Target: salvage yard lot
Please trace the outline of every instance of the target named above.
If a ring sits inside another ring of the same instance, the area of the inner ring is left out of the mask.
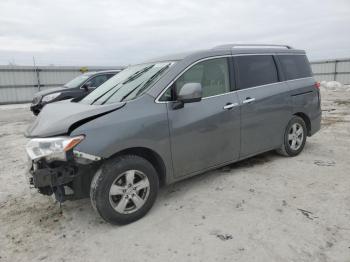
[[[65,202],[61,208],[50,197],[46,197],[29,188],[25,175],[26,163],[24,130],[34,119],[26,105],[0,106],[0,261],[237,261],[350,261],[350,91],[343,88],[337,90],[322,90],[323,121],[321,131],[307,141],[304,151],[298,157],[286,158],[269,152],[205,174],[197,176],[162,189],[154,207],[145,218],[126,226],[113,226],[104,222],[93,210],[88,199],[72,202]]]

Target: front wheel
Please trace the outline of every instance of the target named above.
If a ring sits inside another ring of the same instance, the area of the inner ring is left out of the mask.
[[[286,128],[284,136],[284,142],[280,149],[276,151],[281,155],[288,156],[295,156],[299,154],[303,149],[305,145],[307,133],[306,125],[303,119],[297,116],[293,116],[293,117],[289,122]]]
[[[158,192],[159,183],[157,173],[152,164],[145,159],[134,155],[126,155],[117,157],[106,162],[95,175],[91,183],[90,194],[92,205],[102,218],[108,222],[114,224],[127,224],[137,220],[144,216],[150,210],[154,203]]]

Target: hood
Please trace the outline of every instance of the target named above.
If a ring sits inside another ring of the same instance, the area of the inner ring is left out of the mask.
[[[53,88],[40,91],[36,93],[35,93],[34,97],[41,97],[52,93],[56,93],[57,92],[70,90],[70,88],[62,87],[56,87],[58,88]]]
[[[49,104],[45,106],[37,118],[31,126],[29,126],[24,135],[29,138],[38,137],[47,137],[68,134],[74,129],[81,125],[98,117],[119,109],[125,105],[125,102],[105,105],[93,105],[71,102],[71,100],[65,100],[58,102]]]

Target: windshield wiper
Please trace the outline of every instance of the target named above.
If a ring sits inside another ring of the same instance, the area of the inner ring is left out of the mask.
[[[162,68],[152,76],[143,84],[141,83],[135,87],[126,94],[121,98],[120,102],[124,101],[129,95],[139,88],[140,88],[140,89],[137,93],[136,95],[140,94],[151,82],[168,68],[172,64],[170,63],[168,64]],[[116,87],[121,84],[119,83],[113,87],[103,94],[98,97],[94,100],[93,100],[91,104],[93,104],[104,96],[105,96],[112,91],[114,91],[100,104],[102,105],[104,104],[119,91],[121,87],[120,87],[115,90],[115,86]],[[143,74],[151,69],[154,65],[152,65],[147,67],[136,72],[132,75],[125,81],[120,85],[123,85],[134,80]],[[140,87],[142,84],[141,88]]]
[[[134,80],[152,68],[155,65],[151,65],[138,71],[133,74],[125,80],[122,84],[123,85]],[[91,104],[93,104],[101,98],[106,95],[110,92],[114,90],[120,83],[118,83],[118,84],[114,86],[106,92],[98,97],[94,100],[93,100]],[[117,89],[101,103],[101,105],[105,104],[120,88]],[[136,88],[140,86],[138,84],[138,86]]]
[[[171,65],[169,64],[168,64],[161,69],[152,76],[144,83],[140,89],[136,94],[136,96],[144,90],[151,82],[163,72]],[[124,95],[120,101],[123,101],[125,99],[138,88],[141,84],[134,88],[129,92],[125,95]]]
[[[142,84],[142,83],[138,85],[133,89],[125,95],[124,95],[120,101],[118,102],[121,102],[128,96],[136,89]],[[119,89],[117,91],[112,94],[101,103],[102,105],[106,103]]]
[[[136,79],[144,73],[151,69],[154,65],[151,65],[138,71],[133,74],[129,77],[122,83],[123,85],[127,83]]]
[[[153,67],[155,65],[151,65],[147,67],[137,71],[126,79],[122,84],[123,85],[129,82],[134,80],[147,71]],[[106,95],[110,92],[114,90],[120,83],[117,84],[111,88],[106,92],[98,97],[94,100],[93,100],[91,104],[93,104],[101,98]],[[106,100],[105,100],[100,104],[105,104],[107,100],[111,98],[120,88],[119,88],[113,92]]]
[[[137,93],[136,95],[140,94],[145,88],[147,88],[150,83],[160,75],[167,69],[169,68],[171,64],[168,64],[165,66],[157,72],[151,77],[147,80]]]
[[[117,84],[104,93],[99,96],[91,102],[91,106],[93,104],[101,98],[107,94],[111,91],[115,89],[119,84],[119,83]],[[115,92],[116,92],[120,89],[118,89],[111,95],[115,94]]]

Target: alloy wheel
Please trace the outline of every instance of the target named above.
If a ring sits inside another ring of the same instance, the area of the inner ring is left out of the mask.
[[[121,214],[128,214],[133,213],[137,211],[143,206],[147,199],[149,195],[150,189],[150,184],[148,179],[146,175],[142,172],[138,170],[128,170],[117,177],[113,182],[110,188],[109,193],[109,197],[110,203],[114,210]]]
[[[302,125],[301,125],[298,123],[294,123],[291,127],[288,134],[288,143],[291,149],[296,151],[302,146],[304,135],[304,131]]]

